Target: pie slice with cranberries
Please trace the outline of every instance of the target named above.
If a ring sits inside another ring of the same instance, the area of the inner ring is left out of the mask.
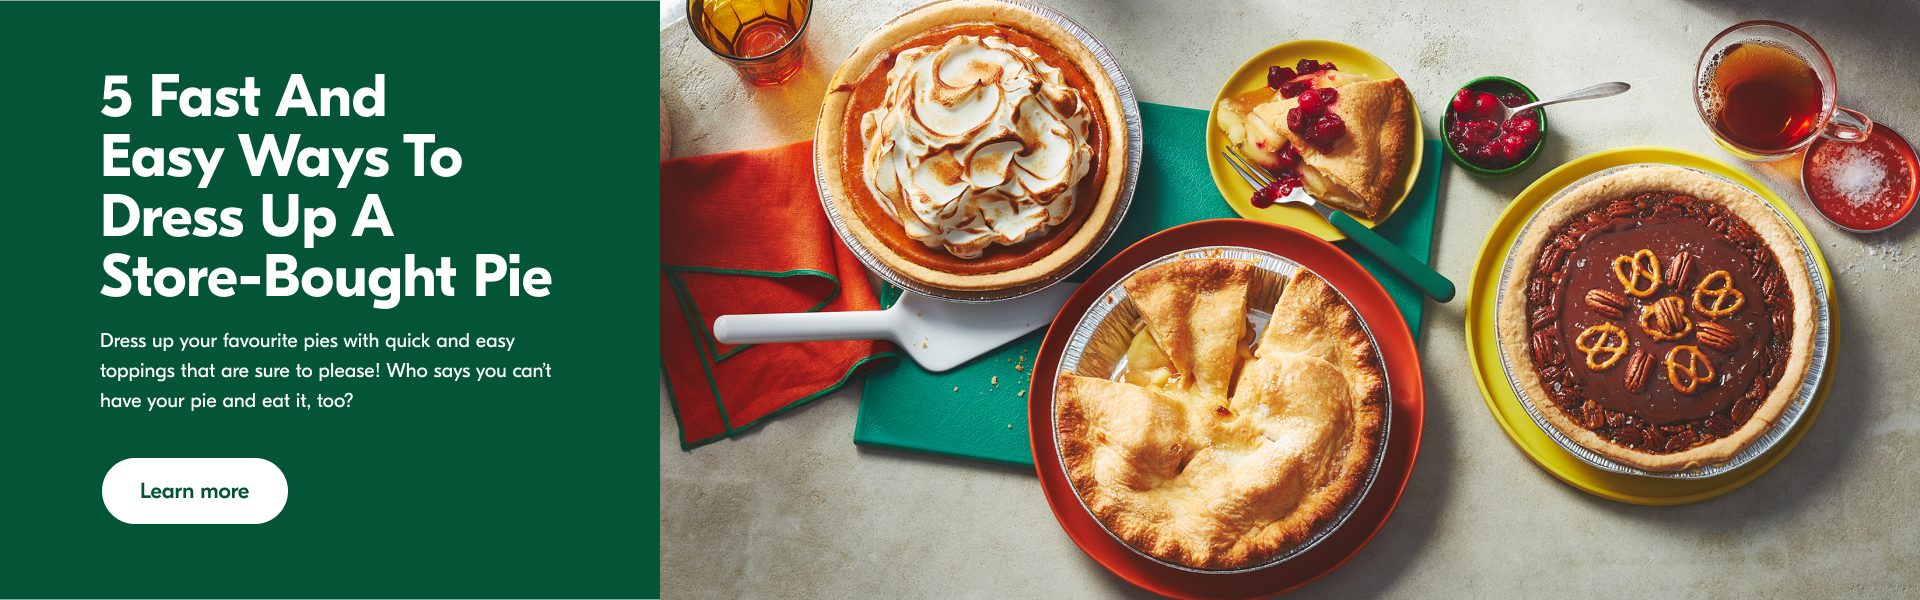
[[[1393,200],[1413,142],[1410,128],[1412,104],[1404,81],[1398,78],[1380,80],[1319,65],[1318,70],[1296,76],[1276,89],[1262,88],[1240,96],[1222,100],[1215,114],[1223,132],[1256,164],[1288,181],[1291,172],[1311,196],[1334,208],[1370,219],[1379,219]]]

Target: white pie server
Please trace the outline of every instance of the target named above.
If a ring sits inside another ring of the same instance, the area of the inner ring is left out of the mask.
[[[987,303],[953,303],[907,291],[887,310],[718,316],[714,324],[714,336],[720,343],[735,344],[868,339],[887,339],[899,345],[922,367],[934,372],[947,371],[1049,323],[1079,284],[1064,282],[1018,298]]]

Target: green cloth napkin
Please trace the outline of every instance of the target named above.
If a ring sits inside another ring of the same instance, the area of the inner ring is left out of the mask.
[[[854,436],[855,443],[1031,466],[1025,395],[1044,330],[1038,330],[958,368],[936,375],[903,358],[874,368],[866,380]],[[1187,222],[1236,216],[1220,197],[1209,173],[1205,140],[1207,111],[1141,102],[1145,145],[1136,192],[1121,227],[1091,263],[1068,280],[1080,282],[1120,251],[1150,234]],[[1429,141],[1415,188],[1399,209],[1375,230],[1422,261],[1429,259],[1442,151],[1437,141]],[[1425,299],[1418,289],[1345,241],[1337,244],[1377,277],[1407,319],[1417,342]],[[883,305],[890,305],[901,291],[885,285],[881,292]]]

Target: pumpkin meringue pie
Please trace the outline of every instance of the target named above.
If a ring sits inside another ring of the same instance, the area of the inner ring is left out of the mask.
[[[1078,264],[1094,250],[1108,221],[1116,216],[1128,152],[1128,135],[1115,86],[1087,46],[1058,24],[1028,9],[990,0],[950,0],[918,8],[885,25],[862,43],[834,74],[816,130],[816,147],[824,190],[851,237],[894,272],[930,287],[964,291],[1000,290],[1047,280]]]

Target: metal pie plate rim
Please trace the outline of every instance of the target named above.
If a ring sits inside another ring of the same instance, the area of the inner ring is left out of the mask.
[[[1696,168],[1662,163],[1636,163],[1603,169],[1564,186],[1532,213],[1516,234],[1515,246],[1524,239],[1543,210],[1582,185],[1598,178],[1627,170],[1656,167],[1677,167],[1705,175],[1738,187],[1755,196],[1792,230],[1811,280],[1818,318],[1807,374],[1799,389],[1778,420],[1757,439],[1743,448],[1729,461],[1680,471],[1662,472],[1640,469],[1603,456],[1573,441],[1544,418],[1515,379],[1515,364],[1502,344],[1499,351],[1504,376],[1516,399],[1536,426],[1565,451],[1587,464],[1612,473],[1662,479],[1695,480],[1712,478],[1738,469],[1769,453],[1796,428],[1817,394],[1823,380],[1830,351],[1831,320],[1827,289],[1822,270],[1805,236],[1788,221],[1777,205],[1749,187],[1720,174]],[[1514,253],[1511,246],[1504,260],[1495,305],[1499,306],[1506,295],[1507,283],[1515,272]],[[1496,321],[1496,332],[1507,325]]]
[[[1076,322],[1064,347],[1059,365],[1046,384],[1050,389],[1049,416],[1057,458],[1060,454],[1057,383],[1060,375],[1076,371],[1094,334],[1114,311],[1128,301],[1124,283],[1143,270],[1178,260],[1217,258],[1252,260],[1256,267],[1282,277],[1289,277],[1298,270],[1313,271],[1292,260],[1268,251],[1239,246],[1205,246],[1182,250],[1159,257],[1131,270],[1101,294]],[[1318,529],[1305,541],[1259,564],[1232,569],[1203,569],[1167,561],[1144,552],[1113,533],[1087,506],[1062,458],[1055,461],[1077,502],[1088,517],[1113,540],[1135,554],[1163,566],[1187,572],[1211,575],[1241,574],[1270,568],[1284,563],[1311,550],[1341,528],[1369,494],[1384,463],[1391,437],[1393,394],[1384,356],[1370,326],[1363,316],[1358,319],[1374,350],[1374,356],[1381,366],[1382,381],[1387,391],[1387,418],[1382,422],[1379,447],[1361,489],[1343,504],[1335,519]],[[1345,293],[1329,281],[1328,285],[1356,315],[1362,315]],[[1271,309],[1248,308],[1250,313],[1264,313]],[[1255,340],[1264,330],[1254,331]]]
[[[990,0],[1028,10],[1060,26],[1081,42],[1096,59],[1113,83],[1127,129],[1128,143],[1123,185],[1115,198],[1113,212],[1082,257],[1065,265],[1044,279],[1028,284],[1001,289],[973,291],[944,289],[923,284],[904,276],[881,261],[848,230],[845,219],[836,209],[819,152],[814,152],[813,163],[816,185],[822,206],[835,232],[844,244],[868,270],[895,287],[944,301],[973,304],[1008,300],[1041,291],[1064,280],[1090,263],[1112,239],[1126,215],[1134,196],[1143,155],[1144,140],[1141,115],[1135,93],[1113,54],[1088,31],[1065,15],[1049,7],[1024,0]],[[935,0],[903,12],[875,29],[882,29],[913,13],[952,0]]]

